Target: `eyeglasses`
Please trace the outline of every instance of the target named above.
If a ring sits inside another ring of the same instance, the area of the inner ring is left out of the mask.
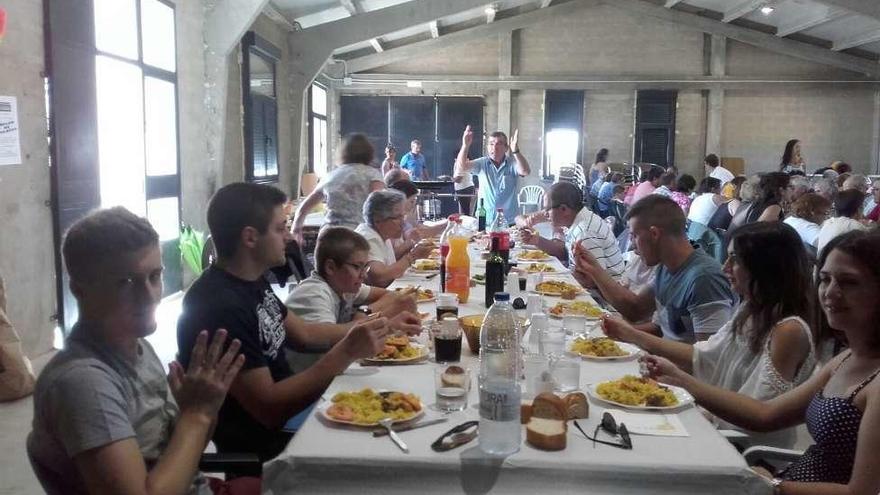
[[[344,262],[344,264],[349,266],[353,268],[357,271],[359,275],[366,275],[370,268],[369,263],[359,264],[348,262]]]
[[[633,449],[632,441],[626,426],[622,423],[618,424],[610,413],[606,412],[602,415],[602,420],[596,427],[592,438],[580,427],[577,421],[573,421],[575,426],[588,440],[592,440],[595,448],[595,444],[598,443],[628,450]],[[597,438],[600,428],[610,434],[620,438],[620,443],[602,440]]]

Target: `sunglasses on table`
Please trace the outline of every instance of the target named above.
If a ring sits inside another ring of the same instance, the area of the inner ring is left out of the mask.
[[[583,435],[587,439],[593,441],[594,447],[596,443],[607,445],[628,450],[633,449],[632,441],[626,426],[622,423],[618,424],[610,413],[605,412],[602,417],[602,421],[597,425],[591,438],[580,426],[577,421],[573,422],[575,426]],[[597,439],[600,428],[609,434],[620,438],[620,442],[615,442]]]

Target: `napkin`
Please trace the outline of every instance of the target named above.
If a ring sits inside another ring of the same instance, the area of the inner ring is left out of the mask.
[[[658,436],[687,437],[688,433],[678,416],[673,414],[649,413],[635,413],[614,409],[605,410],[612,415],[618,424],[624,423],[631,434]]]

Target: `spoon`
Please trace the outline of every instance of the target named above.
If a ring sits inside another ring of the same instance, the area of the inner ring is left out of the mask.
[[[392,428],[393,419],[389,418],[385,418],[378,421],[379,425],[385,428],[388,432],[389,436],[394,443],[405,453],[409,453],[408,447]]]

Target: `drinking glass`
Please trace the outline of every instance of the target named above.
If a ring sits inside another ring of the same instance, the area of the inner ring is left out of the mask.
[[[546,357],[561,356],[565,350],[565,333],[563,329],[559,327],[548,327],[541,333],[539,342],[540,346],[540,354]]]
[[[580,383],[580,370],[581,366],[580,362],[563,357],[552,356],[550,359],[550,371],[556,383],[556,390],[563,392],[570,392],[579,389]]]
[[[470,369],[456,365],[449,365],[441,364],[436,367],[434,371],[434,376],[436,408],[441,411],[447,412],[464,410],[467,406],[469,393],[471,385],[471,373]]]
[[[579,314],[568,314],[564,312],[562,320],[562,326],[566,335],[573,336],[583,335],[586,331],[586,317]]]
[[[543,392],[552,392],[552,390],[547,390],[543,385],[542,374],[549,370],[548,361],[546,357],[539,354],[527,354],[523,356],[523,375],[525,386],[523,394],[523,398],[530,399]]]

